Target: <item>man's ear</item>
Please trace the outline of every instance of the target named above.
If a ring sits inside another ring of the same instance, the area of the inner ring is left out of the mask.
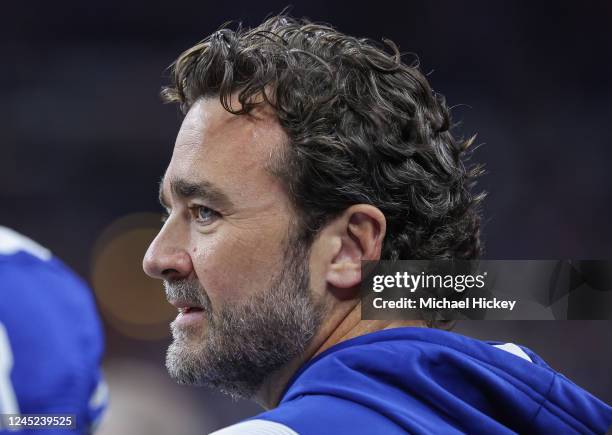
[[[359,204],[350,207],[340,216],[333,221],[330,229],[338,242],[334,244],[336,251],[331,262],[328,266],[326,276],[326,281],[333,286],[340,289],[356,287],[361,281],[361,260],[380,260],[382,245],[386,230],[386,220],[384,214],[376,207],[365,204]]]

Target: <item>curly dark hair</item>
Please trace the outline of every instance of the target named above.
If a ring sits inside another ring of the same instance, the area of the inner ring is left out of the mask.
[[[271,104],[291,142],[270,167],[282,179],[301,218],[302,238],[310,241],[325,224],[352,205],[361,203],[372,204],[383,212],[387,221],[387,233],[383,245],[382,260],[473,258],[480,256],[480,204],[484,194],[473,195],[471,191],[476,178],[483,172],[480,165],[466,166],[466,150],[474,138],[460,142],[451,135],[449,110],[443,97],[433,92],[417,64],[405,65],[394,42],[385,40],[386,47],[371,40],[346,35],[329,26],[296,19],[283,14],[269,18],[256,28],[246,29],[239,25],[235,31],[224,27],[180,55],[171,68],[171,85],[161,91],[166,102],[179,102],[184,114],[199,97],[218,96],[225,109],[235,114],[247,114],[258,104]],[[231,96],[237,93],[241,108],[231,107]]]

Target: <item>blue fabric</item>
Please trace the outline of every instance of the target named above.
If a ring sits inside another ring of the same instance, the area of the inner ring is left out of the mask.
[[[91,396],[102,381],[99,368],[103,349],[103,335],[91,292],[87,286],[58,259],[43,260],[23,251],[9,255],[0,255],[0,322],[6,331],[13,358],[13,366],[10,372],[10,382],[21,414],[46,413],[76,414],[77,429],[73,431],[44,429],[45,434],[87,433],[100,416],[106,405],[105,399],[90,403]],[[13,433],[0,429],[0,434],[16,433],[25,434],[42,432],[26,430]]]
[[[577,386],[551,368],[529,349],[522,348],[531,358],[533,363],[492,346],[493,342],[483,342],[450,332],[424,328],[398,328],[376,332],[343,342],[327,350],[303,366],[290,383],[278,407],[255,417],[284,424],[301,434],[451,434],[531,434],[543,433],[566,434],[604,433],[612,423],[612,408]]]

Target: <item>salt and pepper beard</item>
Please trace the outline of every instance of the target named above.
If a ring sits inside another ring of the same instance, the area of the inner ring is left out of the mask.
[[[166,366],[172,378],[181,384],[204,385],[215,388],[235,398],[253,398],[267,377],[303,352],[321,324],[324,311],[323,306],[313,299],[309,286],[308,250],[301,241],[291,241],[287,250],[283,266],[277,273],[269,287],[263,291],[254,289],[249,296],[233,305],[217,306],[213,312],[210,300],[197,280],[164,281],[166,295],[169,300],[185,301],[202,307],[207,323],[204,327],[177,327],[174,321],[171,325],[174,340],[168,348]]]

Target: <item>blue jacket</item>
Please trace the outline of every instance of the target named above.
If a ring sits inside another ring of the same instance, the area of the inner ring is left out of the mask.
[[[220,434],[242,433],[323,435],[362,434],[501,434],[522,433],[581,434],[604,433],[612,423],[612,408],[553,370],[540,358],[528,349],[511,344],[487,343],[450,332],[424,328],[398,328],[384,330],[341,342],[309,361],[291,380],[278,407],[255,417],[246,422],[221,430]]]

